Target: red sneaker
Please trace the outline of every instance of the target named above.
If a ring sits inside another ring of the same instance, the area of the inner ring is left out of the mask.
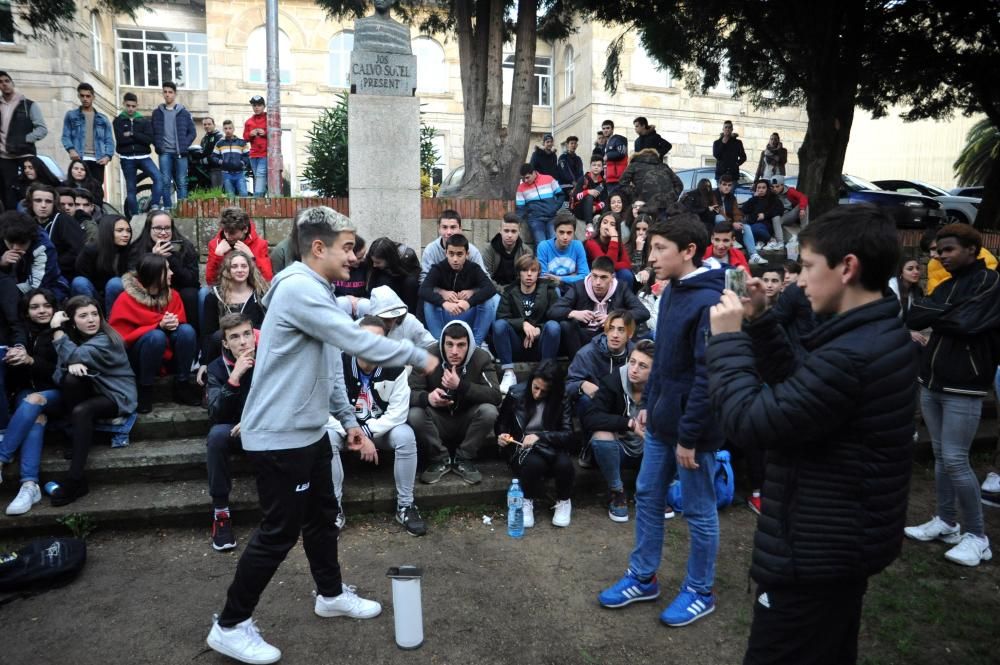
[[[746,503],[748,508],[756,514],[759,515],[761,514],[761,497],[758,495],[753,495],[748,497]]]

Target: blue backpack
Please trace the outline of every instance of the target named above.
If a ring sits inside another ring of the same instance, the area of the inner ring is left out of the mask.
[[[734,497],[734,475],[731,463],[731,457],[728,450],[720,450],[715,453],[715,467],[713,475],[715,492],[717,500],[717,507],[721,509],[733,503]],[[668,489],[668,500],[671,506],[678,512],[683,512],[683,503],[680,479],[675,479]]]

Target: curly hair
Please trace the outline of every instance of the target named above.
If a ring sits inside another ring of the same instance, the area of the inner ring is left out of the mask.
[[[222,311],[230,301],[230,294],[235,283],[231,273],[233,259],[241,257],[248,262],[249,269],[247,283],[251,288],[258,302],[266,294],[269,288],[269,283],[260,271],[252,257],[243,252],[236,250],[232,250],[224,257],[220,271],[218,288],[220,314],[226,313]]]

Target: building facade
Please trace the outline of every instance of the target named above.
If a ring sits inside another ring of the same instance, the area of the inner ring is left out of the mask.
[[[163,100],[159,86],[170,79],[178,83],[178,100],[193,114],[201,136],[200,119],[211,115],[219,128],[225,118],[235,121],[238,133],[250,112],[249,97],[266,94],[265,13],[263,0],[176,0],[151,4],[134,17],[103,15],[93,0],[78,0],[78,36],[45,42],[20,42],[16,37],[0,35],[0,53],[19,90],[42,105],[51,132],[39,148],[64,167],[68,160],[59,140],[64,112],[76,105],[75,85],[85,80],[96,86],[98,110],[113,118],[125,92],[137,93],[141,112],[148,113]],[[806,131],[804,107],[759,111],[734,97],[726,80],[705,94],[694,94],[657,67],[632,33],[626,36],[622,80],[615,96],[605,91],[601,77],[608,46],[621,30],[586,22],[566,42],[538,42],[535,74],[536,96],[532,120],[533,146],[549,131],[560,144],[571,134],[580,137],[579,153],[585,160],[603,120],[614,120],[617,132],[634,141],[633,118],[644,115],[674,147],[667,159],[675,169],[712,165],[711,147],[725,120],[732,120],[749,156],[745,169],[752,174],[770,134],[778,131],[789,154],[789,173],[797,173],[797,152]],[[316,118],[347,91],[350,54],[353,44],[352,22],[332,19],[310,0],[284,0],[279,4],[282,146],[285,169],[295,194],[305,189],[298,179],[306,164],[308,135]],[[934,132],[917,132],[893,118],[871,130],[859,114],[848,157],[851,172],[875,179],[892,169],[894,177],[916,177],[949,186],[954,180],[947,168],[959,151],[968,120],[937,126]],[[437,130],[438,178],[463,164],[463,103],[457,41],[448,35],[421,35],[414,27],[411,42],[418,61],[418,89],[424,122]],[[892,137],[906,136],[907,150],[883,150],[876,156],[894,159],[875,168],[871,145],[892,144]],[[121,184],[116,159],[107,179],[112,202],[121,200]],[[505,94],[513,73],[513,45],[504,60]]]

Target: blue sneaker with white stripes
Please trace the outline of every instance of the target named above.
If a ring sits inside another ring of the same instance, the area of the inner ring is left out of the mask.
[[[608,608],[616,608],[623,607],[634,602],[645,601],[650,601],[658,598],[660,594],[657,580],[655,576],[647,583],[640,581],[629,569],[624,576],[612,587],[601,592],[598,599],[601,606]]]
[[[713,594],[701,594],[688,587],[683,589],[670,605],[664,610],[660,617],[661,622],[672,627],[678,627],[687,625],[713,612],[715,608],[715,599]]]

